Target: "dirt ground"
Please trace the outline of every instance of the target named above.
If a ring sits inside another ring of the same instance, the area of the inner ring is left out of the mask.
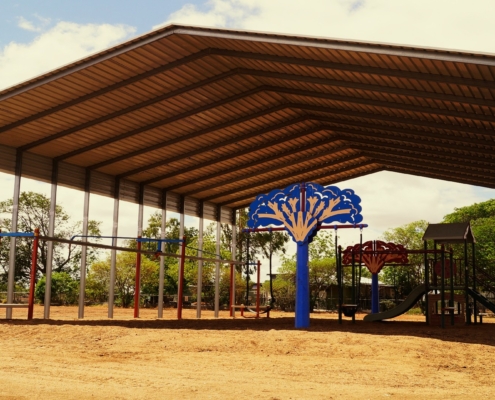
[[[355,324],[346,319],[339,325],[335,314],[312,314],[311,328],[297,331],[294,327],[294,314],[273,312],[270,319],[230,319],[225,311],[215,320],[211,311],[204,311],[202,320],[196,320],[195,310],[184,310],[182,322],[175,320],[176,310],[166,310],[164,319],[158,320],[156,310],[143,309],[139,320],[132,320],[133,310],[116,309],[113,320],[106,319],[106,307],[87,307],[85,320],[77,320],[77,307],[52,307],[50,321],[39,320],[25,321],[26,309],[14,310],[14,320],[0,320],[0,369],[2,380],[0,399],[40,398],[63,399],[111,398],[116,399],[245,399],[351,399],[398,398],[450,399],[461,398],[492,399],[495,395],[495,319],[485,319],[483,325],[447,327],[426,326],[421,316],[405,316],[389,322],[373,323],[363,322],[359,315]],[[35,318],[41,318],[43,311],[38,305],[35,310]]]

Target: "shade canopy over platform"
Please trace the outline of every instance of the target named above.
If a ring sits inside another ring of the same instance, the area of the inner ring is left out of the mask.
[[[444,244],[465,243],[465,242],[472,243],[476,242],[471,228],[470,223],[446,223],[444,224],[429,224],[423,236],[423,240],[433,240],[440,244]]]
[[[31,80],[0,92],[0,169],[13,173],[22,166],[22,175],[50,182],[56,169],[59,184],[83,189],[88,176],[90,191],[114,197],[118,186],[120,199],[138,202],[143,195],[145,205],[158,206],[165,201],[167,208],[198,216],[199,204],[209,205],[212,215],[227,221],[231,219],[230,210],[247,206],[258,194],[296,182],[311,181],[326,185],[384,170],[495,188],[495,56],[429,49],[316,38],[171,25],[144,35]]]

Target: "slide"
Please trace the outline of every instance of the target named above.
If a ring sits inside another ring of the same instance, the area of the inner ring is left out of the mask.
[[[468,294],[475,300],[494,313],[495,313],[495,304],[490,301],[485,297],[476,291],[470,288],[468,288]]]
[[[379,321],[394,318],[406,312],[414,306],[422,297],[426,293],[426,288],[424,284],[416,287],[411,292],[402,303],[395,307],[391,309],[384,312],[379,313],[369,314],[364,317],[364,321]]]

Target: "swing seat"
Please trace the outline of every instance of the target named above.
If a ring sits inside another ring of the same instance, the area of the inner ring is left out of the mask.
[[[358,306],[355,304],[342,304],[341,307],[343,314],[347,317],[352,317],[356,314]]]

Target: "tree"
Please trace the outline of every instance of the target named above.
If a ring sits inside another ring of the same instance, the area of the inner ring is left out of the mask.
[[[444,218],[444,223],[453,223],[470,222],[473,233],[476,239],[475,252],[477,270],[485,274],[484,278],[485,290],[489,287],[495,287],[495,198],[487,201],[460,208],[455,208],[453,213],[447,214]],[[463,245],[453,246],[456,253],[456,257],[463,258]]]
[[[131,306],[136,288],[135,283],[136,261],[136,254],[131,252],[122,252],[117,254],[116,265],[115,292],[120,300],[116,301],[124,308]],[[108,294],[111,262],[111,258],[109,257],[103,261],[94,262],[89,268],[88,276],[86,284],[86,292],[88,296],[93,299],[99,299],[104,298],[104,294]],[[153,286],[157,280],[158,274],[158,264],[142,256],[141,261],[141,287]]]
[[[424,281],[424,256],[421,254],[408,254],[409,265],[405,266],[391,266],[385,267],[382,271],[382,280],[388,284],[394,285],[399,296],[404,297],[408,295],[414,287],[420,284]],[[390,242],[403,245],[407,250],[421,250],[425,247],[422,239],[428,224],[425,220],[420,220],[403,225],[399,227],[387,230],[383,235],[383,241]]]
[[[71,305],[77,303],[79,290],[79,282],[73,278],[67,272],[53,272],[52,276],[51,293],[51,302],[62,305]],[[35,293],[35,297],[39,302],[43,303],[45,297],[46,277],[42,277],[36,284]]]
[[[19,202],[19,215],[17,232],[33,232],[36,228],[40,229],[40,236],[49,236],[48,226],[49,222],[50,199],[41,194],[32,192],[21,192]],[[53,272],[66,272],[75,277],[80,268],[81,246],[69,246],[65,244],[54,242],[53,247]],[[32,239],[19,239],[16,246],[15,281],[26,285],[30,278],[32,245]],[[81,233],[81,222],[72,222],[69,216],[61,206],[57,204],[55,220],[55,237],[66,239]],[[3,239],[0,244],[0,264],[3,269],[0,279],[6,281],[9,262],[9,255],[10,241]],[[0,202],[0,213],[9,215],[0,222],[1,231],[11,231],[11,220],[13,201],[11,199]],[[47,253],[48,242],[40,239],[39,246],[38,263],[37,267],[38,275],[46,273]],[[100,236],[100,222],[90,220],[89,225],[89,235]],[[96,260],[98,256],[97,249],[88,248],[88,263]]]

